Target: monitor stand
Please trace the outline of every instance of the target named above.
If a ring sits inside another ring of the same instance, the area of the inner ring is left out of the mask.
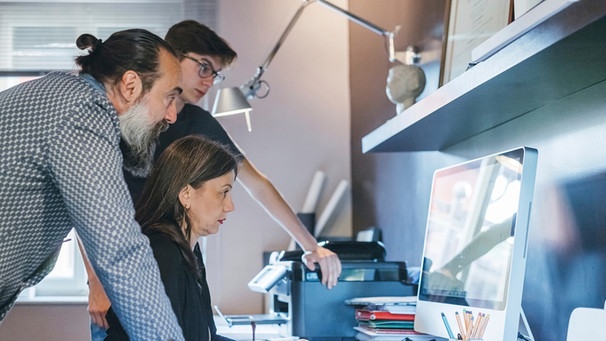
[[[520,307],[520,316],[519,323],[517,340],[528,341],[533,341],[535,340],[530,329],[529,325],[524,312],[523,308]]]

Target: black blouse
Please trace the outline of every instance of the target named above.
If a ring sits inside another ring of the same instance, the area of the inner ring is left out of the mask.
[[[216,334],[216,327],[214,323],[209,290],[206,280],[206,275],[201,253],[197,243],[194,249],[194,253],[202,271],[199,279],[188,265],[181,252],[179,246],[162,233],[156,232],[149,236],[151,246],[159,267],[162,280],[178,321],[182,329],[186,341],[208,341],[225,340],[225,338]],[[106,341],[120,341],[129,339],[111,307],[106,317],[110,326],[107,332]]]

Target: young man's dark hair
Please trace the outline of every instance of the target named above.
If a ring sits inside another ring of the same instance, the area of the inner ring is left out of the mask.
[[[226,41],[205,25],[193,20],[185,20],[172,26],[166,34],[165,39],[175,50],[179,54],[178,58],[182,59],[184,54],[191,52],[203,55],[208,55],[218,57],[222,65],[230,65],[237,58],[237,54],[229,45]]]

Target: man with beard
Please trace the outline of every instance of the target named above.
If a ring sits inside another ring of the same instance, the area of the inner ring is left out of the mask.
[[[123,115],[119,117],[122,138],[120,143],[120,147],[123,153],[123,168],[132,174],[143,177],[148,175],[152,168],[156,146],[156,141],[160,133],[166,130],[169,126],[169,122],[165,120],[158,122],[155,126],[151,126],[148,119],[145,115],[147,111],[147,104],[140,102],[133,108]]]
[[[97,275],[105,287],[119,317],[132,340],[183,340],[183,336],[161,282],[157,266],[147,239],[134,219],[134,209],[122,173],[122,156],[119,146],[121,136],[131,147],[143,168],[153,154],[151,143],[166,126],[176,120],[175,100],[180,94],[181,75],[179,62],[171,47],[159,37],[145,30],[134,29],[114,33],[105,43],[86,33],[75,42],[80,49],[89,49],[89,54],[75,58],[80,70],[80,75],[57,72],[14,87],[0,93],[0,215],[0,321],[6,316],[21,291],[37,283],[52,270],[63,241],[72,227],[76,230]]]

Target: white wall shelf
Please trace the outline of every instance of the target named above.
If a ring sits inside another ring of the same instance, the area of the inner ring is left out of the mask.
[[[441,150],[524,115],[531,114],[535,109],[563,99],[572,94],[606,80],[606,0],[582,0],[571,5],[513,41],[502,49],[443,86],[399,115],[393,118],[362,138],[362,152],[418,151]]]

